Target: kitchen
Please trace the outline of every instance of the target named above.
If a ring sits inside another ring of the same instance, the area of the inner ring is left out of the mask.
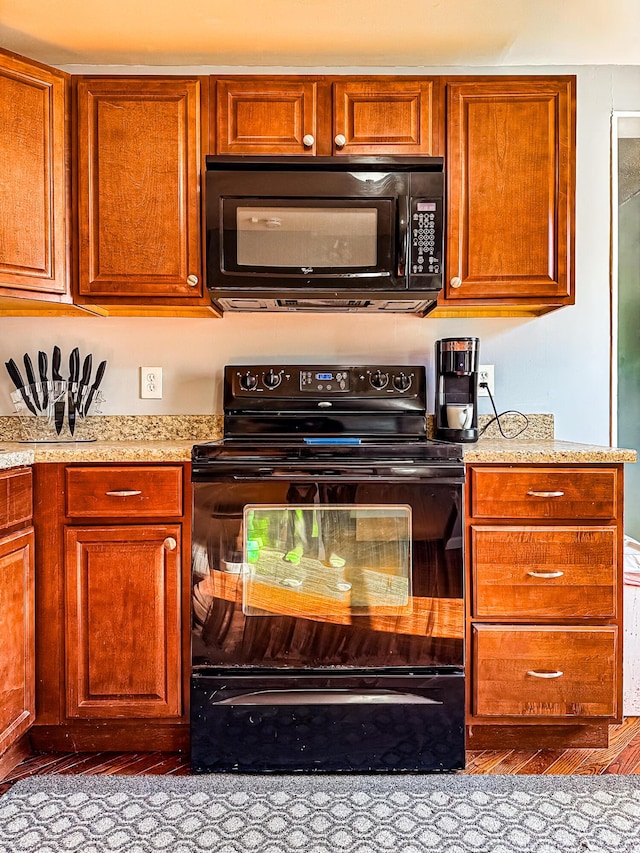
[[[627,108],[638,77],[635,67],[533,64],[480,69],[498,75],[577,74],[577,135],[575,257],[576,303],[540,317],[465,317],[453,319],[366,316],[357,314],[275,315],[226,315],[223,319],[131,317],[2,317],[2,353],[6,360],[24,352],[27,339],[31,349],[51,350],[56,343],[67,353],[75,346],[110,363],[102,387],[105,398],[104,413],[110,415],[219,415],[222,404],[222,367],[226,364],[253,362],[384,364],[424,364],[433,383],[435,340],[453,336],[479,336],[483,364],[495,364],[496,399],[499,409],[516,409],[528,413],[554,413],[556,437],[590,444],[609,445],[610,298],[609,293],[609,110]],[[163,399],[152,401],[139,399],[140,366],[152,364],[163,367]],[[461,64],[454,71],[449,67],[420,68],[420,74],[474,74],[481,70]],[[415,74],[414,67],[393,67],[393,75]],[[0,412],[8,416],[13,411],[7,393]],[[73,68],[72,73],[98,74],[100,68]],[[215,69],[201,67],[197,74],[216,73]]]

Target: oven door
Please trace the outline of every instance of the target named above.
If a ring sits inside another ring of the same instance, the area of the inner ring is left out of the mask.
[[[194,473],[192,604],[193,670],[210,668],[264,668],[272,670],[365,670],[369,668],[463,668],[463,596],[462,477],[432,469],[429,479],[349,473],[278,472],[216,476],[214,472]]]

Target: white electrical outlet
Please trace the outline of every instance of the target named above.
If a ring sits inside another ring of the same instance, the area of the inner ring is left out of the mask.
[[[478,396],[489,396],[489,392],[486,388],[480,387],[480,382],[486,382],[491,393],[495,397],[494,365],[480,365],[478,369]]]
[[[163,395],[162,392],[162,367],[140,367],[140,397],[144,399],[161,399]]]

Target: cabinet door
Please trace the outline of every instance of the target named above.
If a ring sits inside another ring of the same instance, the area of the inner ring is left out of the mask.
[[[0,294],[45,299],[50,295],[64,296],[68,291],[66,233],[65,119],[65,94],[68,76],[58,71],[30,63],[20,58],[0,53]]]
[[[267,79],[217,80],[217,126],[215,150],[217,154],[293,155],[315,155],[317,143],[317,82],[302,79],[298,81],[271,80]]]
[[[34,721],[35,715],[34,607],[33,527],[0,539],[0,658],[0,755],[28,729]]]
[[[423,78],[419,80],[347,80],[334,83],[334,153],[346,155],[430,155],[439,154],[441,114],[441,87],[439,81]]]
[[[175,525],[67,528],[65,534],[66,638],[66,704],[68,717],[103,718],[139,718],[179,716],[181,712],[180,617],[180,527]]]
[[[80,80],[77,89],[77,142],[79,258],[79,292],[81,296],[123,297],[200,298],[202,294],[198,189],[200,150],[200,84],[196,79],[112,79]]]
[[[575,95],[573,78],[547,79],[539,78],[498,79],[452,83],[448,85],[448,138],[447,147],[448,205],[447,270],[445,289],[446,301],[481,299],[489,300],[542,301],[569,305],[573,300],[573,249],[575,169]]]

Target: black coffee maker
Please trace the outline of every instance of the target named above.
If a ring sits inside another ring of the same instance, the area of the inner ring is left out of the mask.
[[[447,338],[436,341],[435,359],[436,371],[436,395],[435,414],[436,438],[454,442],[473,442],[478,440],[478,409],[477,402],[479,354],[479,339],[474,337],[463,337],[459,338]]]

